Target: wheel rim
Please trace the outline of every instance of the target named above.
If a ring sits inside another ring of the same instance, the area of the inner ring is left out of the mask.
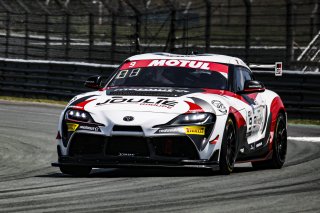
[[[229,168],[232,169],[235,161],[235,157],[236,145],[235,131],[234,127],[232,123],[230,123],[228,127],[227,136],[227,146],[226,161]]]
[[[285,126],[285,123],[282,121],[281,120],[278,124],[278,126],[276,134],[276,150],[278,159],[282,162],[286,161],[285,160],[287,147],[287,134]]]

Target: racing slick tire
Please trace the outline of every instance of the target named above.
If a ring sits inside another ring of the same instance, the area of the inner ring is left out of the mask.
[[[224,175],[228,175],[233,171],[237,153],[236,152],[237,149],[236,136],[237,138],[235,126],[233,121],[230,117],[227,119],[226,126],[224,131],[224,135],[223,140],[221,146],[221,151],[220,155],[219,164],[220,173]]]
[[[254,169],[281,169],[285,161],[287,150],[287,137],[286,122],[285,118],[283,114],[279,114],[277,118],[276,126],[274,134],[274,141],[272,147],[273,149],[272,158],[268,160],[262,161],[252,162],[252,165]]]
[[[88,176],[90,173],[92,169],[91,167],[75,166],[60,166],[60,170],[63,174],[67,174],[69,175],[81,177]]]

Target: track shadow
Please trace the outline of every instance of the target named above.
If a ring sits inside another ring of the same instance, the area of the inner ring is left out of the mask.
[[[85,178],[98,178],[102,177],[109,178],[134,177],[186,177],[191,176],[189,177],[196,176],[222,176],[218,170],[214,171],[207,169],[182,168],[156,168],[158,169],[149,168],[145,169],[141,168],[120,168],[116,169],[93,169],[89,176]],[[44,175],[39,175],[35,177],[59,178],[70,178],[70,177],[74,178],[73,176],[67,175],[66,175],[59,172],[55,173],[51,173]],[[236,167],[232,173],[240,173],[251,172],[255,170],[251,167]]]
[[[176,169],[178,168],[172,169],[156,169],[128,168],[119,168],[117,169],[93,169],[89,176],[85,177],[88,178],[98,178],[102,177],[109,178],[134,177],[177,177],[196,176],[200,176],[219,175],[219,173],[217,172],[205,169]],[[59,172],[55,173],[51,173],[44,175],[39,175],[35,177],[61,178],[66,178],[70,177],[75,178],[72,176],[63,174]]]

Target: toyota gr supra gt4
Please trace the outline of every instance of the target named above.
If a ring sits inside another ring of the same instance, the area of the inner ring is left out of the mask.
[[[233,171],[235,162],[251,162],[254,168],[281,168],[285,161],[287,146],[287,123],[286,112],[281,99],[276,93],[266,89],[262,83],[256,80],[249,67],[239,58],[213,54],[181,55],[165,53],[154,53],[133,56],[124,61],[114,73],[102,84],[102,76],[92,76],[84,83],[87,87],[96,89],[96,91],[78,95],[72,99],[63,111],[58,124],[57,143],[58,161],[51,165],[59,167],[62,173],[73,175],[88,175],[92,168],[140,167],[187,167],[219,169],[222,174],[229,174]]]

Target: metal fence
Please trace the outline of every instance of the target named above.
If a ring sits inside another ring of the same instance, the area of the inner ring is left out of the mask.
[[[84,92],[91,91],[83,86],[84,81],[91,75],[98,75],[109,76],[115,70],[115,66],[106,65],[65,63],[21,61],[0,60],[0,95],[5,95],[23,97],[27,97],[42,98],[60,100],[68,100],[75,95]],[[256,71],[254,76],[265,84],[267,88],[277,92],[283,100],[287,110],[289,118],[320,119],[320,73],[307,73],[303,74],[298,72],[284,71],[283,77],[275,77],[273,72]]]
[[[276,61],[286,61],[287,68],[297,57],[320,29],[320,0],[285,0],[278,1],[274,0],[266,1],[234,0],[217,1],[209,0],[176,1],[172,0],[155,1],[137,0],[107,1],[100,0],[92,1],[66,1],[65,5],[56,6],[51,3],[60,1],[30,1],[0,0],[0,57],[12,58],[93,62],[111,64],[117,64],[129,56],[138,53],[161,51],[177,53],[205,52],[234,55],[252,63],[272,63]]]

